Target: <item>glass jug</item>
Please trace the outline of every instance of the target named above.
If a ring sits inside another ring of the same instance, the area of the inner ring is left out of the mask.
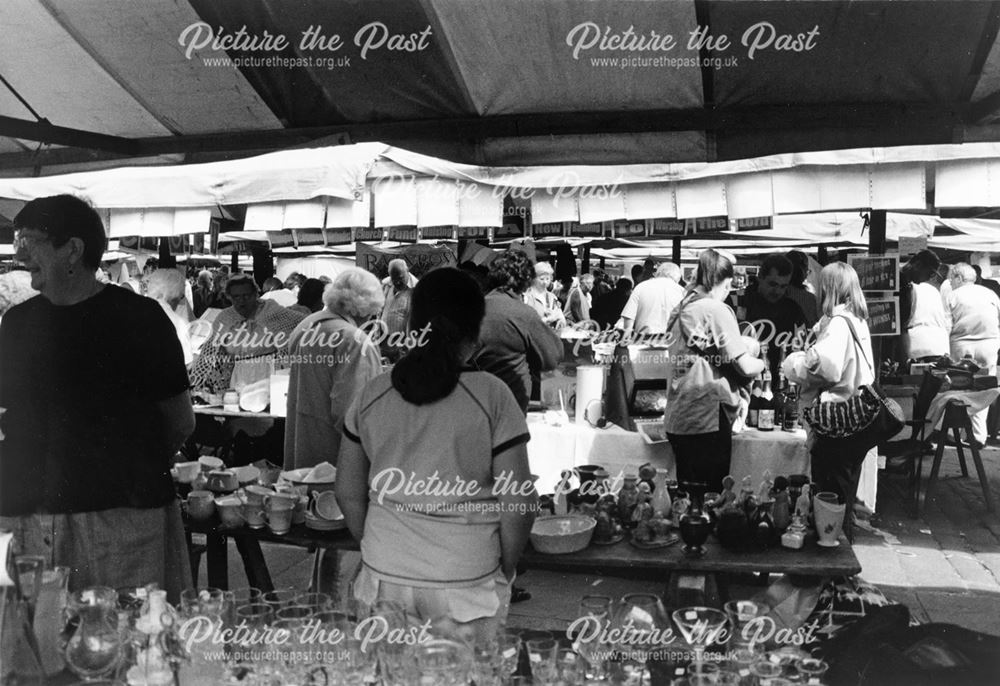
[[[122,651],[122,639],[118,629],[117,604],[117,591],[106,587],[90,587],[74,593],[70,598],[68,610],[71,623],[75,621],[76,625],[72,630],[64,652],[68,666],[75,674],[86,681],[99,680],[111,674],[119,664]]]

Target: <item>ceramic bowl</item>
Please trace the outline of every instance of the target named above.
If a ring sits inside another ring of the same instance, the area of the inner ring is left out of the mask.
[[[596,525],[596,520],[588,516],[571,514],[567,515],[538,517],[535,521],[530,534],[531,543],[538,552],[549,554],[565,554],[579,551],[587,547],[591,541]]]

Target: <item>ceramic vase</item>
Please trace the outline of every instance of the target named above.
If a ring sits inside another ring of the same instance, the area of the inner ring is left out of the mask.
[[[819,545],[825,547],[834,547],[839,545],[839,537],[842,528],[845,510],[845,505],[838,502],[839,498],[834,492],[819,492],[813,499],[813,509]]]

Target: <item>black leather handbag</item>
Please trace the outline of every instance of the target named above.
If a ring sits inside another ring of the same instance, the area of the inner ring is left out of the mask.
[[[865,443],[869,448],[889,439],[905,426],[904,415],[898,403],[886,397],[876,380],[872,384],[861,386],[856,394],[845,401],[832,401],[820,402],[818,398],[814,404],[804,409],[805,420],[816,434],[823,437],[840,439],[855,438]],[[849,326],[856,347],[875,375],[875,371],[861,345],[850,318],[842,317]]]

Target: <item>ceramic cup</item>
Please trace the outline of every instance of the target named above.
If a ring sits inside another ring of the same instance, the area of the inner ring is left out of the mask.
[[[266,523],[266,514],[261,505],[246,502],[241,505],[242,518],[250,528],[257,529],[263,528]]]
[[[215,501],[216,508],[219,514],[220,521],[223,528],[237,528],[243,525],[243,521],[242,510],[243,504],[241,500],[234,496],[229,496],[224,498],[220,498]]]
[[[255,506],[259,509],[263,509],[264,502],[265,498],[274,494],[273,490],[260,486],[252,486],[254,485],[244,488],[245,500],[247,503]]]
[[[308,509],[310,501],[309,497],[306,495],[299,495],[293,512],[293,524],[303,524],[306,520],[306,513]]]
[[[214,491],[232,491],[239,487],[238,477],[234,471],[224,469],[222,470],[213,470],[208,473],[207,480],[207,488]]]
[[[287,533],[291,526],[295,503],[285,498],[281,498],[270,496],[266,498],[264,503],[268,526],[272,533],[279,535]]]
[[[337,503],[334,492],[330,491],[323,492],[314,492],[311,494],[312,500],[309,507],[310,514],[319,519],[330,521],[341,519],[343,515]]]
[[[181,462],[174,465],[173,470],[179,483],[183,483],[187,484],[192,482],[198,475],[201,469],[201,464],[197,461],[192,461],[188,462]]]
[[[192,519],[199,520],[207,520],[214,514],[214,494],[209,491],[199,490],[194,490],[189,493],[187,497],[187,506],[188,514]]]
[[[225,463],[219,458],[211,456],[203,456],[198,459],[202,471],[207,473],[213,470],[220,470],[225,468]]]

